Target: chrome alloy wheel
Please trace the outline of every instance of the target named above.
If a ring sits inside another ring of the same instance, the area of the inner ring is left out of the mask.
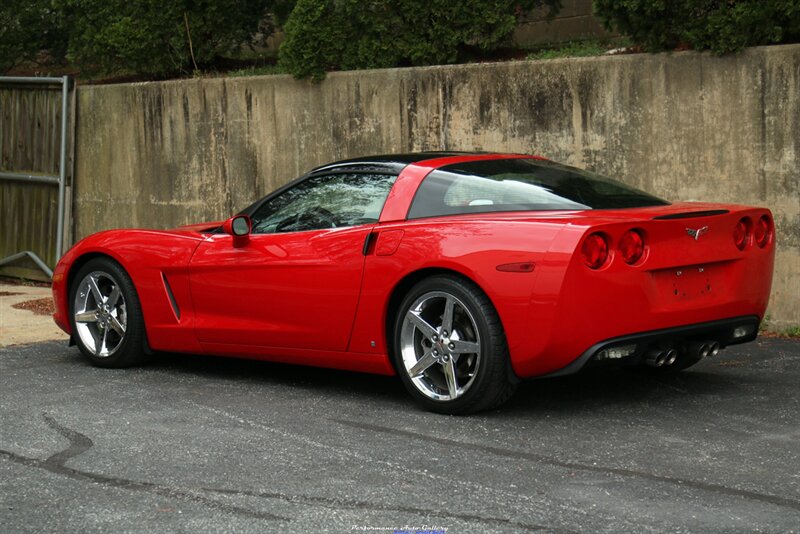
[[[439,401],[450,401],[461,397],[472,385],[480,364],[481,352],[481,341],[475,319],[464,303],[453,295],[443,291],[431,291],[422,295],[411,304],[403,320],[400,338],[400,352],[405,369],[414,386],[426,397]]]
[[[86,275],[80,282],[75,293],[73,310],[75,322],[76,332],[84,346],[93,354],[98,357],[108,357],[115,353],[120,347],[124,339],[127,325],[126,304],[118,283],[110,274],[102,271],[95,271]]]

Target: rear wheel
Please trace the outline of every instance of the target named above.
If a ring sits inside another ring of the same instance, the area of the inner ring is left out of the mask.
[[[394,329],[394,362],[404,384],[414,398],[426,408],[436,412],[452,414],[466,414],[495,407],[506,401],[514,391],[517,380],[511,369],[505,336],[498,315],[486,295],[473,283],[455,276],[437,275],[423,280],[413,287],[401,304]]]
[[[81,351],[93,364],[103,367],[125,367],[142,363],[148,359],[145,349],[145,339],[144,324],[139,301],[135,288],[129,276],[119,264],[109,258],[97,258],[90,261],[79,270],[70,289],[70,318],[74,340]]]

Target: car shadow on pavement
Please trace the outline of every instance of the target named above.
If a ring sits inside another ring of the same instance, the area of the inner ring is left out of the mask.
[[[712,395],[724,398],[738,395],[742,387],[752,375],[732,375],[716,370],[692,370],[671,374],[654,373],[647,369],[593,369],[565,377],[526,380],[521,382],[515,394],[505,406],[484,415],[519,415],[541,412],[584,412],[611,406],[638,406],[645,402],[652,402],[664,405],[674,402],[685,402],[687,398]],[[197,355],[159,354],[152,362],[140,369],[145,372],[186,375],[209,380],[222,380],[251,385],[278,385],[315,391],[319,395],[350,397],[354,394],[363,396],[366,403],[384,402],[414,406],[398,378],[337,370],[254,360]]]
[[[686,371],[672,374],[647,372],[653,370],[633,368],[602,368],[585,370],[575,375],[555,378],[530,379],[522,382],[510,400],[501,407],[483,414],[488,417],[513,417],[541,414],[587,413],[610,408],[643,407],[653,404],[663,408],[676,403],[701,403],[711,397],[723,402],[735,399],[769,385],[774,378],[769,372],[751,372],[752,363],[741,366],[725,365],[732,363],[720,360],[711,364],[703,364]],[[395,409],[403,405],[412,410],[418,410],[397,377],[377,375],[255,360],[195,355],[161,353],[150,363],[141,367],[118,370],[122,373],[135,373],[142,376],[154,373],[167,382],[189,376],[203,380],[219,381],[252,386],[273,385],[312,391],[317,395],[328,395],[335,398],[350,398],[362,396],[365,402],[391,404]],[[92,366],[75,348],[65,348],[57,364]],[[54,362],[31,362],[30,366],[51,366]]]
[[[394,398],[403,398],[405,394],[402,385],[396,377],[392,377],[306,366],[247,359],[198,355],[172,354],[159,354],[145,369],[162,371],[166,373],[187,373],[202,378],[232,380],[237,382],[259,384],[274,384],[311,389],[318,389],[320,393],[333,394],[339,393],[351,395],[354,391],[369,397]]]
[[[739,395],[748,377],[737,376],[734,380],[729,374],[716,373],[712,370],[691,370],[675,373],[658,373],[651,369],[632,368],[585,370],[577,374],[563,377],[526,380],[522,383],[513,397],[502,409],[508,414],[529,412],[537,410],[555,412],[585,411],[623,405],[638,406],[649,403],[667,406],[673,403],[684,403],[689,399],[708,396],[726,397]]]

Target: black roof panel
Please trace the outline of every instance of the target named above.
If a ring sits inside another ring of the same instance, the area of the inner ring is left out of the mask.
[[[403,168],[409,164],[427,160],[455,156],[477,154],[479,152],[433,151],[428,152],[422,152],[399,154],[389,154],[354,158],[330,163],[314,168],[311,172],[315,172],[354,165],[375,165],[392,169],[398,172]]]

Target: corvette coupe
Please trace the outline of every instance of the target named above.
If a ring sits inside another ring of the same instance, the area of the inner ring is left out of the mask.
[[[80,241],[60,260],[54,273],[55,321],[94,365],[119,368],[143,362],[156,351],[197,353],[268,360],[399,376],[411,395],[427,409],[453,415],[494,408],[509,398],[520,379],[568,374],[589,366],[612,365],[643,366],[655,372],[679,372],[728,346],[755,339],[768,302],[774,265],[774,223],[769,209],[704,203],[671,203],[608,178],[531,155],[437,152],[358,158],[318,167],[224,221],[190,225],[167,231],[139,229],[101,231]]]

